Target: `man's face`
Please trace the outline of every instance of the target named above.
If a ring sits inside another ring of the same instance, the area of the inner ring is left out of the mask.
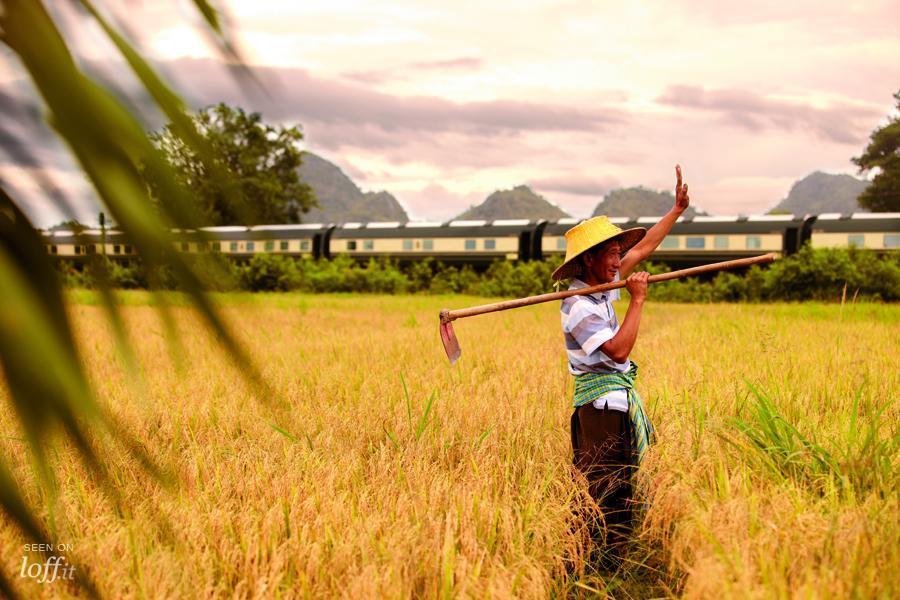
[[[585,256],[585,263],[589,274],[593,279],[599,283],[605,283],[614,281],[616,272],[620,267],[620,259],[621,247],[618,241],[613,241],[603,246],[594,253],[590,253]]]

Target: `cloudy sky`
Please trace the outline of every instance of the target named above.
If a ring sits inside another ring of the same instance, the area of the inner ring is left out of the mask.
[[[228,6],[247,61],[266,84],[268,95],[242,93],[201,31],[189,2],[147,1],[115,4],[142,48],[195,108],[222,100],[262,112],[266,120],[303,127],[307,148],[339,164],[364,190],[389,190],[416,219],[445,219],[484,199],[492,191],[525,183],[575,216],[586,216],[611,188],[639,185],[657,189],[672,189],[676,162],[682,165],[694,204],[717,215],[764,212],[786,195],[792,183],[815,170],[856,174],[850,158],[861,152],[872,129],[887,117],[900,82],[899,3],[895,1],[767,1],[727,5],[709,0],[636,2],[518,0],[514,2],[357,1],[295,2],[264,0],[231,0]],[[3,177],[26,197],[39,223],[46,225],[59,217],[35,191],[34,168],[0,155]],[[116,80],[116,64],[98,32],[89,29],[78,34],[78,56],[91,70]],[[39,152],[43,166],[69,190],[88,192],[61,149],[46,140]],[[28,91],[16,61],[5,53],[0,76],[8,90]]]

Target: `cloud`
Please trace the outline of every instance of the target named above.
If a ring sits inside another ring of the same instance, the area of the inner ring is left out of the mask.
[[[757,177],[727,177],[707,183],[695,194],[692,187],[692,204],[705,207],[713,204],[711,200],[715,199],[714,208],[716,214],[750,214],[761,213],[775,205],[780,199],[785,197],[792,186],[796,181],[796,177],[775,177],[759,176]],[[705,199],[711,204],[704,204]]]
[[[732,89],[707,90],[699,86],[671,85],[656,100],[661,104],[717,114],[727,122],[752,131],[773,128],[789,131],[804,129],[829,142],[857,145],[863,142],[877,120],[881,115],[879,110],[846,103],[835,103],[825,109],[806,103],[768,98],[751,91]]]
[[[780,0],[760,0],[750,3],[734,3],[723,9],[722,3],[715,0],[684,0],[677,3],[683,6],[674,10],[683,10],[695,19],[705,21],[717,27],[735,27],[774,26],[789,27],[797,33],[804,30],[818,32],[832,41],[836,35],[852,34],[856,37],[870,37],[874,35],[896,36],[896,25],[892,26],[900,15],[896,3],[892,0],[864,0],[850,3],[846,2],[824,3],[819,0],[794,0],[787,2]]]
[[[415,131],[425,133],[448,132],[464,132],[492,135],[513,131],[600,131],[626,120],[624,111],[610,107],[584,109],[558,104],[530,102],[508,99],[472,102],[456,102],[432,96],[397,96],[334,80],[316,77],[301,69],[258,67],[255,71],[262,80],[271,83],[272,92],[266,97],[256,99],[252,108],[263,112],[268,119],[299,121],[305,123],[372,125],[387,131]],[[214,61],[183,59],[170,64],[170,71],[197,105],[224,101],[243,104],[248,100]]]
[[[428,220],[432,219],[447,220],[454,217],[470,207],[483,201],[485,195],[475,192],[457,193],[438,183],[431,182],[427,185],[418,189],[403,190],[395,194],[408,210],[411,217],[416,220]]]
[[[574,175],[529,180],[530,185],[536,190],[552,192],[560,192],[577,196],[602,196],[612,189],[621,185],[617,178],[610,176],[595,178]]]
[[[334,155],[376,155],[383,161],[395,166],[418,163],[439,169],[447,177],[453,177],[461,171],[477,169],[520,166],[538,151],[521,136],[511,133],[506,135],[486,136],[464,133],[442,132],[425,135],[408,131],[389,132],[372,125],[359,126],[348,124],[323,124],[313,123],[304,129],[311,150],[320,148]]]
[[[418,73],[438,73],[451,72],[463,70],[469,72],[479,70],[482,65],[481,59],[474,57],[459,57],[451,59],[415,62],[393,68],[349,71],[341,74],[341,78],[367,85],[376,85],[399,80],[409,80]]]
[[[0,122],[0,156],[4,155],[9,162],[26,167],[32,167],[50,163],[56,166],[67,165],[72,163],[62,161],[60,157],[62,146],[43,118],[41,106],[35,99],[17,91],[11,94],[0,90],[0,110],[7,118]]]
[[[9,162],[0,164],[0,182],[33,223],[39,227],[48,227],[63,220],[76,219],[85,223],[95,223],[100,206],[92,187],[81,172],[75,169],[64,169],[46,165],[37,167],[26,166]]]
[[[452,59],[416,62],[409,64],[408,68],[416,70],[426,70],[431,71],[436,70],[440,71],[455,70],[472,70],[479,69],[482,65],[482,60],[476,57],[459,57]]]
[[[370,178],[370,174],[364,170],[356,166],[342,157],[331,157],[326,159],[333,163],[338,165],[345,173],[349,177],[360,187],[364,187],[365,182]]]
[[[352,71],[342,73],[341,77],[350,81],[366,85],[378,85],[398,78],[398,74],[394,71],[389,69],[380,69],[378,70]]]

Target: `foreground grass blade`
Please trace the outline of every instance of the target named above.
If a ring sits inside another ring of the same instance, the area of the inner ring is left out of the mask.
[[[221,345],[263,399],[272,396],[247,354],[228,330],[204,292],[199,278],[173,247],[169,231],[173,225],[194,226],[198,224],[192,198],[178,185],[177,178],[133,115],[116,98],[81,71],[44,6],[35,0],[8,0],[0,11],[0,26],[3,42],[15,53],[43,101],[49,123],[66,144],[103,202],[105,210],[125,233],[151,273],[167,267]],[[118,491],[110,480],[93,434],[96,429],[108,431],[153,476],[164,479],[139,440],[128,434],[117,420],[96,404],[76,348],[54,268],[44,250],[43,241],[14,201],[4,191],[0,197],[0,360],[10,392],[10,403],[28,442],[42,485],[55,497],[56,482],[46,456],[45,441],[52,431],[62,431],[113,502],[118,502]],[[181,138],[215,169],[215,158],[204,146],[178,98],[88,0],[82,3],[116,46],[157,105],[173,121]],[[34,508],[23,501],[14,479],[4,470],[0,471],[0,507],[28,538],[46,541]],[[101,285],[101,300],[115,340],[132,374],[137,370],[119,309],[106,286]],[[216,34],[226,41],[217,14],[209,2],[196,0],[196,5]],[[164,200],[153,205],[147,189],[157,189]],[[102,284],[105,265],[98,258],[93,264]],[[0,579],[0,593],[13,595],[6,579]],[[90,581],[82,581],[89,594],[97,593]]]

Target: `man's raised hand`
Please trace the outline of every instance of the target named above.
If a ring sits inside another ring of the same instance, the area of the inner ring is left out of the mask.
[[[682,183],[682,175],[680,165],[675,166],[677,180],[675,194],[675,209],[680,212],[684,212],[689,207],[690,201],[688,193],[688,185]]]

